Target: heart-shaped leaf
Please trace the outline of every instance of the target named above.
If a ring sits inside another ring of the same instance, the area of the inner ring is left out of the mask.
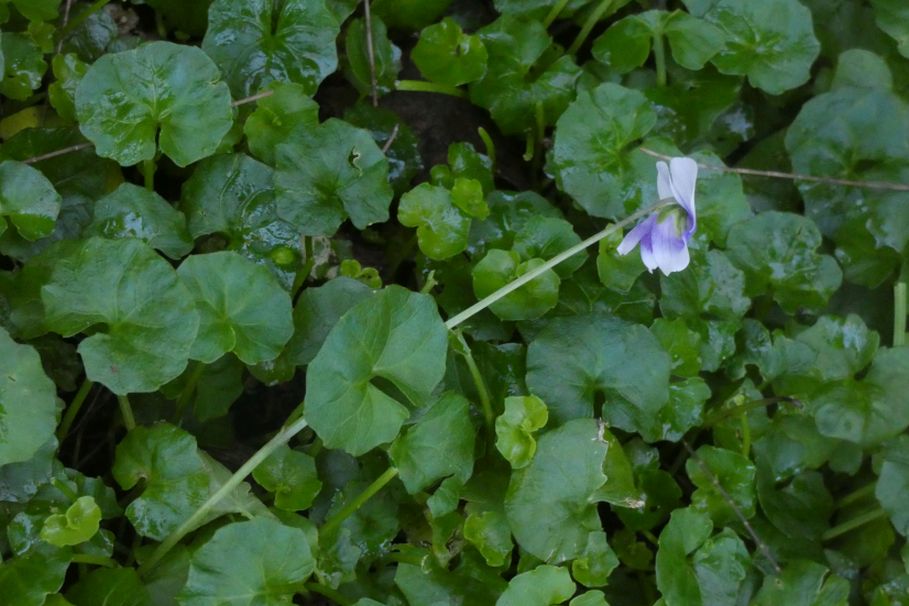
[[[345,314],[330,332],[319,352],[308,368],[304,416],[328,448],[341,448],[356,456],[396,437],[411,408],[423,405],[444,374],[447,345],[447,333],[432,299],[425,295],[413,293],[397,286],[391,286],[360,303]]]
[[[97,155],[115,160],[125,166],[154,158],[158,147],[179,166],[185,166],[213,154],[233,123],[230,93],[220,78],[219,70],[207,55],[195,47],[164,42],[152,42],[131,50],[104,55],[90,67],[76,90],[76,111],[81,131],[94,144]]]
[[[193,358],[210,364],[230,351],[245,363],[250,365],[276,358],[293,333],[292,304],[289,295],[266,268],[251,261],[231,250],[201,255],[194,255],[185,260],[178,270],[179,278],[195,298],[200,320],[198,333],[190,354]]]
[[[303,85],[309,95],[314,94],[320,82],[337,69],[336,39],[339,33],[339,23],[326,6],[324,0],[285,0],[277,4],[271,0],[214,0],[209,11],[209,25],[201,47],[221,69],[235,97],[243,97],[259,91],[274,81],[289,81]]]
[[[51,330],[68,337],[90,329],[90,335],[81,341],[78,348],[89,379],[103,384],[116,394],[153,391],[179,375],[186,366],[199,323],[192,296],[178,280],[176,273],[168,263],[143,242],[134,239],[112,240],[90,238],[73,244],[56,263],[49,280],[42,288],[41,295],[46,311],[46,325]]]
[[[62,199],[48,179],[39,171],[24,163],[9,160],[0,163],[0,217],[6,216],[22,237],[30,241],[46,236],[53,232],[56,220],[60,211]],[[0,235],[6,230],[6,222],[0,218]]]

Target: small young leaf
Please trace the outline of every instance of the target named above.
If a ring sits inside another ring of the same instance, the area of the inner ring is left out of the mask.
[[[425,28],[421,31],[419,39],[411,54],[411,59],[420,71],[428,80],[452,86],[458,86],[479,80],[486,73],[487,51],[482,41],[478,36],[465,33],[457,22],[448,16],[441,21]]]
[[[538,318],[554,307],[558,301],[560,279],[557,273],[550,269],[491,305],[489,309],[502,320],[530,320]],[[521,262],[518,253],[493,249],[474,267],[471,273],[474,292],[478,299],[486,297],[526,273],[542,265],[546,261],[536,258]]]
[[[102,512],[92,496],[81,496],[63,513],[53,514],[46,519],[41,530],[41,539],[57,547],[76,545],[87,541],[98,532]]]
[[[417,228],[417,236],[420,249],[429,259],[442,260],[455,256],[467,248],[471,219],[459,208],[455,206],[452,193],[445,188],[424,183],[402,195],[398,210],[398,220],[404,226]]]
[[[504,411],[496,420],[495,424],[496,436],[496,448],[509,462],[514,470],[528,466],[536,451],[536,441],[533,436],[536,431],[544,427],[548,420],[548,410],[544,402],[536,396],[514,396],[505,398],[505,406]]]
[[[272,95],[258,101],[256,110],[248,117],[244,125],[244,131],[252,154],[269,165],[274,165],[276,147],[280,144],[286,142],[290,133],[298,126],[305,125],[313,129],[318,123],[318,104],[310,98],[302,84],[275,82],[270,85],[269,90],[273,91]]]
[[[322,483],[318,477],[314,459],[305,453],[291,449],[285,445],[273,452],[253,473],[255,480],[264,488],[275,495],[275,507],[287,511],[296,511],[308,509],[321,489]]]

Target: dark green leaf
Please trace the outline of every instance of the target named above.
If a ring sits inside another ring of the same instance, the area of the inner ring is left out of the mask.
[[[52,233],[61,207],[61,197],[43,174],[27,164],[9,160],[0,163],[0,216],[5,216],[23,238],[32,241]],[[6,221],[1,221],[0,226],[0,235],[6,230]]]
[[[213,154],[233,123],[230,94],[215,64],[198,48],[161,41],[146,44],[134,50],[104,55],[89,68],[76,89],[76,111],[83,134],[94,143],[97,155],[113,159],[125,166],[153,159],[158,148],[179,166],[185,166]],[[121,82],[131,82],[125,89]]]
[[[686,471],[697,489],[691,496],[693,509],[708,512],[716,524],[723,525],[739,519],[738,514],[742,515],[747,519],[753,516],[755,511],[755,496],[754,492],[755,466],[748,458],[731,451],[706,445],[699,448],[686,463]],[[717,488],[717,482],[721,488]]]
[[[322,483],[318,477],[314,459],[305,453],[291,449],[285,445],[275,451],[253,472],[253,476],[260,485],[274,495],[276,508],[288,511],[296,511],[308,509],[321,489]]]
[[[337,69],[337,60],[335,40],[339,32],[339,22],[322,0],[289,0],[276,4],[270,0],[214,0],[209,11],[209,24],[202,45],[203,50],[214,60],[224,74],[235,97],[243,97],[257,92],[275,81],[289,81],[303,85],[308,94],[314,94],[322,80]]]
[[[567,568],[548,565],[541,565],[530,571],[519,574],[510,580],[508,587],[497,600],[496,606],[548,606],[562,603],[574,595],[576,587]]]
[[[845,606],[848,602],[850,587],[848,581],[833,574],[824,566],[815,562],[797,560],[788,564],[779,575],[766,577],[762,586],[752,603],[756,606],[777,606],[781,604],[796,606]]]
[[[56,548],[39,547],[0,564],[0,595],[14,598],[9,606],[44,606],[47,595],[56,593],[61,587],[70,563],[69,554]]]
[[[37,44],[27,35],[20,33],[3,32],[0,36],[0,47],[2,51],[3,61],[0,61],[0,67],[4,67],[2,81],[0,81],[0,93],[11,99],[22,101],[28,99],[41,84],[47,65],[43,59],[43,53]]]
[[[486,73],[487,51],[480,37],[463,32],[460,25],[449,16],[440,21],[423,29],[419,39],[411,54],[411,59],[420,71],[428,80],[452,86],[458,86],[479,80]]]
[[[371,94],[374,82],[377,94],[382,95],[394,90],[395,82],[401,69],[401,50],[390,41],[385,24],[381,19],[376,16],[371,19],[371,49],[368,40],[365,20],[360,18],[353,19],[348,23],[344,36],[345,53],[344,72],[348,79],[363,96]]]
[[[398,220],[404,226],[417,228],[417,238],[420,249],[429,259],[442,260],[455,256],[467,248],[471,218],[455,206],[451,192],[444,188],[424,183],[404,194],[401,198],[398,210]]]
[[[80,60],[77,55],[70,53],[56,55],[52,61],[52,68],[56,81],[48,86],[48,95],[50,102],[61,118],[71,122],[75,122],[75,94],[77,86],[88,69],[88,65]]]
[[[273,94],[258,101],[256,110],[248,117],[244,125],[244,130],[251,153],[267,164],[273,165],[275,161],[275,150],[278,145],[287,141],[289,135],[297,126],[304,125],[313,129],[318,123],[318,105],[310,97],[302,85],[293,83],[284,83],[275,81],[269,87]]]
[[[148,590],[142,582],[134,568],[101,568],[92,571],[86,575],[82,576],[79,580],[67,593],[67,598],[76,606],[150,606],[154,603]]]
[[[875,21],[880,28],[897,42],[901,54],[909,59],[909,7],[897,0],[871,0],[875,13]]]

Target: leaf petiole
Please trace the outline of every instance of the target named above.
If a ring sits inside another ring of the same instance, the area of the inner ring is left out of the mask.
[[[880,507],[876,507],[871,510],[850,519],[830,529],[823,533],[821,540],[825,542],[832,540],[840,536],[887,515],[886,511]]]
[[[390,467],[351,501],[333,516],[326,521],[320,530],[320,534],[326,535],[337,529],[343,522],[347,518],[355,513],[372,497],[376,494],[395,477],[399,474],[397,467]]]
[[[906,345],[907,339],[907,282],[905,274],[909,272],[904,271],[900,279],[894,286],[894,307],[893,330],[893,346],[896,347]]]
[[[397,80],[395,83],[395,90],[401,91],[439,93],[460,98],[466,98],[466,94],[462,89],[452,86],[420,80]]]
[[[94,383],[86,377],[70,404],[67,408],[57,432],[57,439],[62,442],[66,437],[75,419],[84,403],[86,398],[94,384]]]

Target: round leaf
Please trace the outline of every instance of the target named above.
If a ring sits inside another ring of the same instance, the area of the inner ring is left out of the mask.
[[[337,69],[336,39],[339,33],[339,23],[322,0],[285,0],[277,4],[271,0],[214,0],[209,11],[209,23],[202,47],[223,72],[233,94],[240,98],[260,91],[273,81],[289,81],[303,85],[308,95],[314,94],[320,82]]]
[[[536,451],[536,442],[533,436],[535,432],[545,426],[548,420],[548,410],[544,402],[534,395],[505,397],[505,411],[495,420],[496,442],[496,449],[511,463],[512,469],[519,469],[527,466],[533,458]]]
[[[560,281],[558,274],[550,269],[491,305],[490,310],[502,320],[530,320],[538,318],[554,307],[558,301]],[[474,268],[471,273],[474,293],[480,299],[486,297],[522,275],[538,267],[545,262],[541,259],[532,259],[519,263],[519,255],[514,252],[492,249]]]
[[[275,495],[275,507],[287,511],[297,511],[309,508],[321,489],[323,483],[319,480],[314,459],[305,453],[293,450],[285,445],[275,451],[260,465],[253,472],[253,477],[264,488]]]
[[[30,241],[49,235],[54,231],[55,223],[61,208],[62,199],[48,179],[39,171],[26,164],[14,161],[5,161],[0,164],[0,217],[6,216],[22,237]],[[0,218],[0,235],[6,230],[6,223]]]
[[[32,458],[42,445],[53,437],[57,419],[56,388],[44,372],[39,355],[33,347],[16,343],[4,329],[0,326],[0,467],[12,463],[26,461]]]
[[[56,263],[49,280],[40,293],[46,310],[46,324],[49,329],[67,337],[100,325],[104,326],[81,341],[78,348],[89,379],[103,384],[116,394],[123,394],[153,391],[179,375],[186,366],[199,323],[192,296],[179,281],[172,267],[145,244],[137,240],[110,240],[91,238],[74,244]]]
[[[517,575],[510,580],[508,587],[496,602],[496,606],[549,606],[555,604],[560,604],[569,599],[577,590],[569,572],[566,568],[547,565],[541,565],[529,571]]]
[[[452,86],[457,86],[478,80],[485,74],[487,61],[487,51],[479,36],[464,33],[459,24],[449,16],[440,21],[423,29],[419,39],[411,54],[411,59],[420,71],[428,80]]]
[[[238,606],[284,606],[290,604],[297,589],[313,572],[315,564],[306,534],[302,529],[290,527],[268,518],[256,518],[252,520],[230,524],[221,528],[192,555],[187,582],[177,598],[181,606],[208,606],[228,603]]]
[[[401,198],[398,210],[398,220],[404,226],[417,228],[417,237],[420,250],[429,258],[435,260],[443,260],[454,256],[462,252],[467,248],[471,219],[453,204],[452,194],[445,188],[424,183],[404,194]]]
[[[215,64],[198,48],[166,42],[152,42],[131,50],[104,55],[90,67],[76,90],[76,111],[82,133],[94,144],[97,155],[115,160],[125,166],[154,158],[156,151],[156,138],[161,151],[179,166],[184,166],[213,154],[233,123],[230,94]]]
[[[224,251],[202,255],[194,255],[185,260],[178,269],[178,277],[195,298],[200,320],[198,333],[189,357],[209,364],[229,352],[234,353],[240,360],[249,365],[276,358],[293,333],[292,304],[289,295],[265,267],[256,264],[235,252]]]
[[[76,545],[87,541],[98,532],[102,512],[92,496],[81,496],[64,513],[54,514],[45,519],[41,534],[42,540],[59,547]]]
[[[357,229],[363,229],[373,223],[386,221],[393,193],[388,181],[388,162],[368,132],[337,119],[330,119],[315,129],[297,129],[289,142],[278,146],[276,153],[276,170],[274,178],[279,216],[292,224],[304,235],[333,235],[342,222],[349,217]]]
[[[258,101],[256,110],[248,117],[244,125],[244,130],[251,153],[264,162],[274,165],[276,145],[286,141],[290,132],[299,125],[314,127],[318,124],[318,105],[307,95],[304,87],[300,84],[275,82],[270,87],[272,95]]]
[[[425,402],[444,374],[447,346],[447,332],[431,297],[411,292],[397,286],[391,286],[362,302],[345,314],[330,332],[319,352],[308,368],[304,416],[328,448],[341,448],[356,456],[395,438],[403,422],[409,415],[408,408]]]

